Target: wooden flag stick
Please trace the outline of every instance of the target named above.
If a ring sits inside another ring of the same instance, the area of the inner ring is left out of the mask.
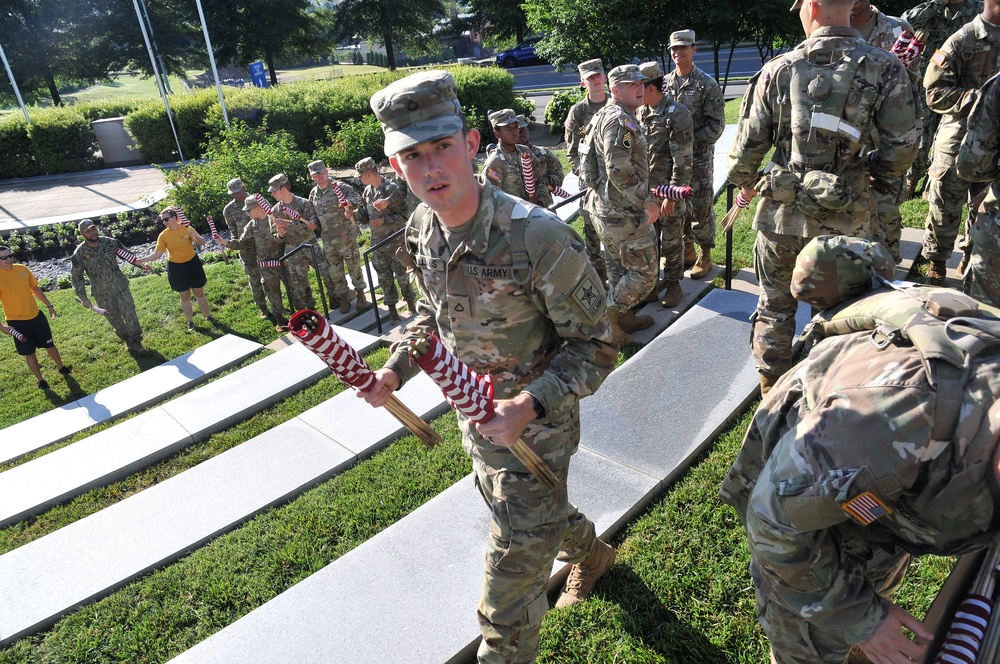
[[[433,449],[442,439],[439,433],[435,430],[394,395],[390,395],[388,402],[384,406],[390,413],[412,433],[429,449]]]

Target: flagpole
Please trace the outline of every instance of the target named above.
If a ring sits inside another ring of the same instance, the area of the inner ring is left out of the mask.
[[[30,119],[24,104],[17,85],[1,44],[0,46],[0,55],[12,86],[19,105],[24,115],[27,124],[30,124]]]
[[[178,151],[180,161],[184,162],[184,157],[165,90],[163,83],[160,77],[152,47],[141,12],[139,7],[138,0],[133,0],[135,11],[140,24],[141,31],[146,45],[154,75],[156,79],[160,94],[165,106],[167,116],[175,141]]]
[[[213,51],[202,7],[201,0],[196,0],[196,3],[205,39],[208,54],[214,78],[220,101],[221,108],[224,120],[227,127],[229,126],[229,120],[226,105],[224,99]]]

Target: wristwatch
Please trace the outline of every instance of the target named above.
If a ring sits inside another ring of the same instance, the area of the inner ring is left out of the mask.
[[[547,414],[544,406],[538,399],[532,395],[533,401],[533,405],[535,413],[537,418],[540,419],[544,418]]]

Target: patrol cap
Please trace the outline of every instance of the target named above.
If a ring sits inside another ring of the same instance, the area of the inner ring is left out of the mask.
[[[578,69],[581,80],[584,80],[595,74],[603,74],[605,73],[601,59],[597,58],[578,63]]]
[[[688,29],[671,33],[668,48],[671,48],[675,46],[693,46],[696,41],[696,36],[693,30]]]
[[[614,86],[620,83],[637,82],[642,82],[645,78],[637,65],[633,64],[627,64],[616,67],[609,72],[608,77],[611,85]]]
[[[381,124],[385,137],[384,150],[387,155],[393,155],[418,144],[452,135],[464,127],[454,79],[447,71],[431,70],[410,75],[391,84],[373,95],[370,101],[370,106]]]
[[[81,220],[78,224],[78,230],[81,234],[88,229],[98,225],[90,218]]]
[[[316,160],[308,163],[308,168],[310,175],[325,172],[327,171],[327,166],[323,160]]]
[[[256,196],[248,196],[245,201],[242,209],[246,212],[259,208],[260,206]]]
[[[660,67],[659,63],[655,61],[640,63],[639,68],[644,77],[645,81],[648,82],[663,77],[664,73]]]
[[[287,175],[283,173],[279,173],[271,178],[268,183],[269,187],[269,192],[273,192],[279,188],[283,187],[290,188],[290,184]]]
[[[826,235],[813,238],[797,256],[791,282],[791,293],[798,300],[822,309],[835,306],[847,300],[861,295],[873,287],[876,276],[892,280],[897,266],[888,251],[882,244],[854,237]]]
[[[245,190],[244,184],[240,178],[234,178],[228,181],[227,190],[229,194],[235,194]]]
[[[492,112],[488,115],[491,124],[494,128],[504,126],[518,122],[515,112],[511,109],[503,109],[501,110]]]
[[[376,164],[373,158],[367,157],[356,163],[355,168],[356,171],[359,176],[366,172],[372,172],[377,170]]]
[[[523,128],[527,127],[529,123],[526,118],[523,114],[517,114],[516,118],[519,128]]]

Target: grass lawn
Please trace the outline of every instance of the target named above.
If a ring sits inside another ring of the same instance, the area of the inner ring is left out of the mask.
[[[411,435],[284,505],[273,508],[170,565],[148,575],[60,620],[51,628],[0,651],[1,662],[162,662],[196,644],[388,527],[471,471],[469,460],[461,450],[456,419],[450,412],[432,422],[445,442],[430,453]],[[543,623],[540,662],[575,664],[617,662],[766,663],[768,645],[757,623],[745,541],[735,513],[717,500],[718,487],[739,446],[751,414],[745,413],[713,443],[680,480],[662,494],[614,540],[619,560],[590,600],[567,610],[550,612]],[[219,333],[196,316],[199,332],[186,333],[177,296],[168,289],[164,275],[133,279],[132,286],[148,347],[160,355],[138,363],[126,353],[106,322],[78,305],[69,290],[48,293],[61,316],[53,322],[54,336],[82,392],[92,392],[207,342]],[[115,503],[241,443],[301,413],[345,389],[333,376],[328,377],[250,418],[118,483],[94,490],[28,520],[0,530],[0,553],[6,552]],[[222,328],[267,344],[277,336],[273,329],[258,318],[238,262],[207,264],[209,283],[206,292]],[[0,428],[44,411],[75,397],[45,358],[41,364],[57,395],[51,402],[37,388],[11,344],[0,341],[0,384],[5,385],[0,410]],[[927,558],[916,564],[896,599],[917,615],[922,615],[950,567],[949,559]],[[735,229],[735,265],[752,266],[751,213],[744,212]],[[919,226],[927,204],[917,201],[904,205],[904,220]],[[389,354],[384,348],[368,355],[369,364],[380,366]]]

